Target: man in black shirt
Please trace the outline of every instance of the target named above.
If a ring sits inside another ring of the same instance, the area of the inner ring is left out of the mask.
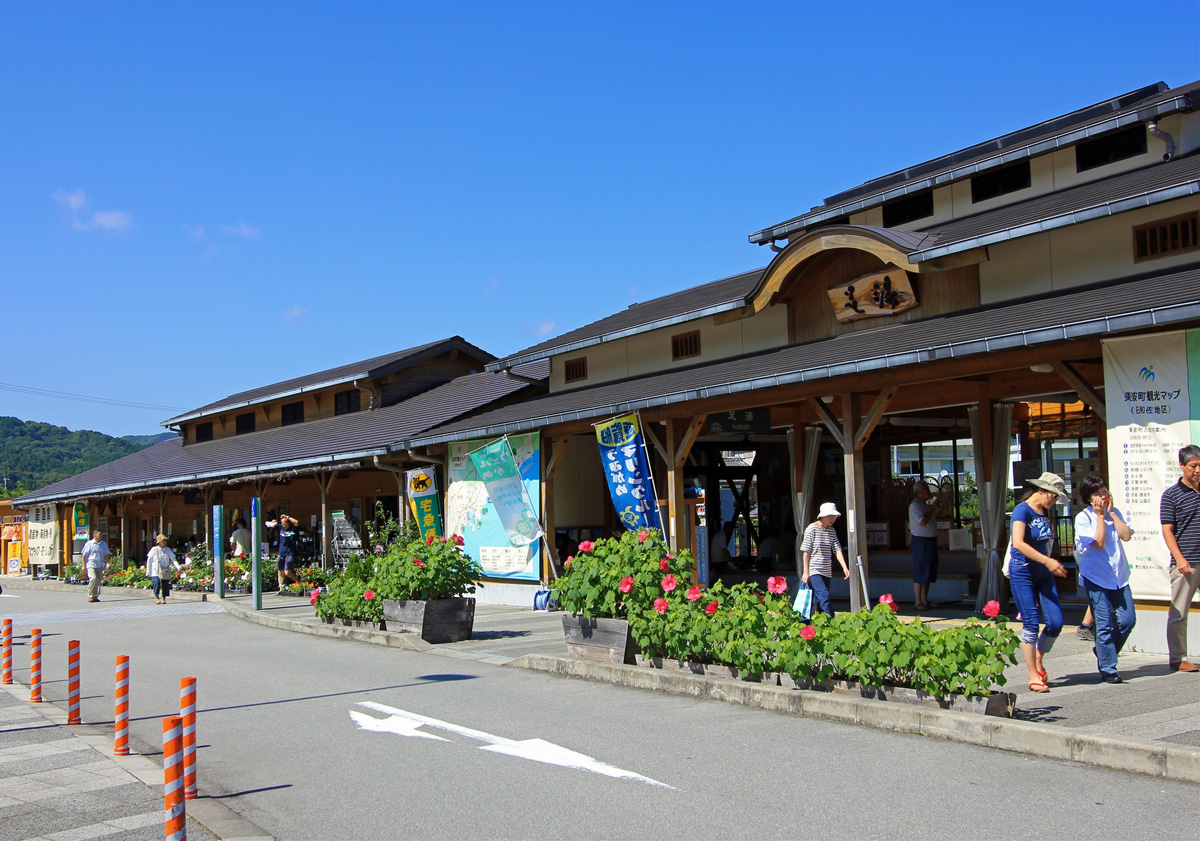
[[[1200,668],[1187,660],[1187,623],[1189,607],[1200,584],[1200,446],[1188,445],[1178,451],[1182,478],[1163,493],[1160,512],[1163,536],[1172,557],[1169,571],[1171,586],[1171,602],[1167,622],[1167,638],[1170,669],[1185,672],[1198,672]]]
[[[268,521],[264,524],[269,528],[278,528],[278,555],[277,570],[279,587],[281,591],[289,578],[299,586],[299,580],[294,570],[296,556],[298,549],[299,535],[297,529],[299,521],[286,514],[280,514],[278,521]]]

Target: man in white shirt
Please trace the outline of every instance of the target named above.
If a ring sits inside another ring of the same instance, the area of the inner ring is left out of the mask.
[[[230,536],[229,541],[233,556],[236,558],[241,557],[248,557],[251,555],[252,539],[252,535],[247,526],[245,520],[239,518],[235,523],[236,530]]]
[[[86,542],[81,553],[84,560],[84,568],[88,583],[88,602],[99,602],[99,597],[101,580],[110,552],[100,530],[95,530],[92,539]]]

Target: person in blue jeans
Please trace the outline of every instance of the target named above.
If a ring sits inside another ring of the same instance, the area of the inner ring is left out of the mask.
[[[1029,687],[1032,692],[1044,693],[1049,691],[1043,656],[1051,650],[1062,629],[1063,616],[1053,577],[1066,577],[1066,570],[1060,562],[1048,555],[1053,531],[1049,515],[1058,500],[1067,498],[1063,479],[1055,473],[1045,472],[1036,479],[1028,480],[1029,490],[1013,511],[1009,568],[1011,591],[1024,624],[1020,633],[1021,647],[1029,673]]]
[[[1113,504],[1112,497],[1102,477],[1092,473],[1080,483],[1079,496],[1087,507],[1075,517],[1075,541],[1079,571],[1094,618],[1095,651],[1101,678],[1105,683],[1118,684],[1123,682],[1117,670],[1118,656],[1137,620],[1130,585],[1130,570],[1122,545],[1131,539],[1132,531]]]
[[[832,619],[833,613],[829,589],[832,573],[832,559],[835,555],[842,569],[844,578],[849,579],[849,573],[842,548],[833,527],[840,514],[834,503],[828,502],[821,505],[817,519],[805,529],[800,548],[802,560],[800,581],[812,587],[815,606]]]

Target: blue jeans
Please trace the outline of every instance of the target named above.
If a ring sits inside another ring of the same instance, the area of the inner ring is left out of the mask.
[[[1106,589],[1084,579],[1084,587],[1093,612],[1095,632],[1095,647],[1099,671],[1103,675],[1116,674],[1118,656],[1136,622],[1135,609],[1130,587],[1126,586],[1118,590]]]
[[[834,614],[831,605],[831,598],[829,589],[831,578],[828,576],[823,576],[814,574],[810,574],[808,585],[813,589],[814,593],[813,601],[816,609],[832,618]]]
[[[1021,615],[1023,626],[1020,635],[1022,643],[1036,643],[1039,651],[1045,653],[1051,650],[1061,631],[1063,623],[1063,616],[1053,576],[1049,569],[1039,563],[1014,561],[1010,565],[1010,584],[1013,598]],[[1045,627],[1039,638],[1039,627],[1042,623]]]

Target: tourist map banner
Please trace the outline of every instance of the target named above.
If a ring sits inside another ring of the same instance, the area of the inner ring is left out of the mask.
[[[505,529],[510,544],[515,547],[523,547],[535,542],[542,536],[543,530],[521,479],[520,472],[506,438],[502,438],[469,454],[478,476],[483,482]]]
[[[528,545],[514,546],[497,507],[469,454],[493,442],[475,440],[451,443],[448,466],[448,488],[446,496],[446,533],[462,536],[464,542],[463,550],[479,563],[488,578],[540,581],[539,544],[536,540]],[[540,520],[540,437],[535,433],[508,436],[508,442],[534,518]]]
[[[1200,330],[1186,330],[1149,336],[1104,340],[1103,351],[1108,439],[1108,482],[1116,507],[1125,514],[1134,535],[1124,548],[1131,568],[1131,588],[1136,598],[1170,599],[1169,552],[1163,540],[1159,515],[1162,492],[1179,479],[1178,450],[1186,444],[1200,442]]]
[[[627,529],[632,530],[644,528],[661,531],[661,521],[650,472],[638,415],[634,413],[609,420],[595,426],[596,433],[606,477],[616,514]]]
[[[440,500],[434,468],[430,467],[407,470],[406,475],[409,503],[422,538],[426,539],[431,536],[441,536],[443,532],[443,521]]]

